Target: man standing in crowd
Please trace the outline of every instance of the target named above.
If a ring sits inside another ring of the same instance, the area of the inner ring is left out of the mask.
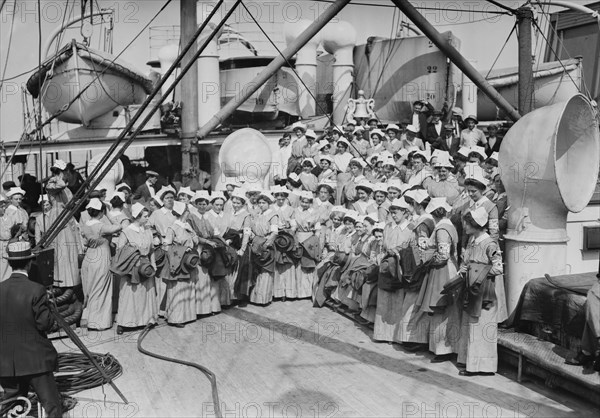
[[[50,330],[55,321],[50,312],[45,287],[29,279],[29,271],[34,257],[29,241],[14,240],[8,244],[6,258],[13,271],[10,277],[0,285],[0,384],[4,390],[6,399],[22,396],[27,397],[30,384],[32,386],[45,410],[48,417],[62,417],[62,407],[60,397],[52,372],[57,368],[57,353],[51,342],[47,339],[46,332]]]
[[[478,120],[474,115],[469,115],[465,120],[467,128],[461,131],[461,140],[460,145],[467,148],[470,148],[474,146],[485,146],[487,142],[485,135],[481,130],[477,128]]]
[[[157,181],[159,176],[157,172],[150,170],[146,170],[146,182],[138,187],[135,192],[133,196],[133,200],[136,201],[141,200],[144,202],[150,201],[149,200],[156,195],[155,185]]]

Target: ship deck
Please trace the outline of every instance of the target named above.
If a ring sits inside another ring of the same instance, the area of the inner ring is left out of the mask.
[[[583,399],[545,387],[543,382],[526,380],[518,384],[515,368],[502,366],[495,376],[461,377],[454,363],[430,364],[431,354],[406,352],[396,344],[376,343],[371,340],[372,331],[328,309],[315,309],[309,300],[272,303],[269,307],[252,306],[231,308],[217,315],[201,319],[181,329],[160,325],[150,332],[143,344],[149,351],[205,365],[216,374],[223,416],[267,417],[284,416],[309,417],[398,416],[511,416],[548,416],[575,417],[598,416],[600,410]],[[77,330],[90,351],[113,354],[123,366],[123,375],[114,381],[130,402],[125,405],[109,385],[75,394],[78,404],[69,416],[121,417],[174,416],[215,417],[209,380],[196,369],[151,358],[137,352],[137,338],[142,331],[117,335],[115,329],[101,332]],[[79,351],[67,337],[52,340],[59,352]]]

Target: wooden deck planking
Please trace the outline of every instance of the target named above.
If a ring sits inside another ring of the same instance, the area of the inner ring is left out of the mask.
[[[400,416],[448,415],[495,416],[597,416],[599,410],[580,399],[557,393],[532,383],[517,384],[511,371],[491,377],[461,377],[453,363],[430,364],[431,355],[406,353],[396,345],[372,342],[370,336],[372,332],[327,309],[314,309],[309,301],[277,302],[267,307],[250,306],[226,310],[222,314],[202,319],[181,329],[161,326],[151,332],[144,342],[144,348],[157,353],[199,363],[211,369],[217,376],[222,409],[225,416]],[[141,416],[213,416],[209,382],[198,370],[148,357],[136,351],[137,334],[118,336],[112,330],[88,335],[83,340],[92,351],[112,353],[124,366],[124,374],[115,381],[133,405],[112,404],[102,405],[102,390],[98,388],[80,393],[76,397],[85,399],[74,410],[72,416]],[[106,385],[107,400],[121,402],[113,390]],[[68,341],[55,343],[60,352],[75,346]]]

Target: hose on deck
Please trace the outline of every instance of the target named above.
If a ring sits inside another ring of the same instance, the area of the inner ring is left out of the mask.
[[[212,371],[205,367],[196,363],[177,359],[150,352],[142,347],[142,342],[148,334],[155,326],[155,324],[149,324],[144,329],[138,338],[137,347],[141,353],[160,360],[171,362],[195,368],[203,373],[208,379],[210,381],[215,415],[218,418],[222,418],[216,376]]]

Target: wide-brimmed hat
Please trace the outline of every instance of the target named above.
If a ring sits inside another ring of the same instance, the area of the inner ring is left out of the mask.
[[[146,170],[145,173],[147,177],[159,177],[159,176],[158,172],[151,170]]]
[[[494,160],[499,161],[499,153],[495,151],[496,152],[494,152],[490,155],[489,159],[493,159]]]
[[[401,131],[397,124],[390,124],[386,126],[386,132],[391,130],[397,132]]]
[[[312,192],[308,191],[304,190],[306,191],[301,191],[299,195],[299,197],[302,201],[304,199],[312,201],[314,200],[314,196]]]
[[[31,245],[29,241],[14,240],[9,242],[6,248],[6,253],[3,257],[8,260],[24,260],[31,259],[35,257],[31,250]]]
[[[350,147],[350,143],[344,138],[342,137],[336,142],[336,146],[340,144],[340,143],[343,144],[348,148]]]
[[[476,116],[472,115],[468,115],[464,120],[466,123],[468,120],[472,120],[476,123],[474,124],[478,124],[478,120]]]
[[[317,137],[316,133],[311,129],[309,129],[305,131],[305,137],[312,137],[310,138],[316,139]]]

